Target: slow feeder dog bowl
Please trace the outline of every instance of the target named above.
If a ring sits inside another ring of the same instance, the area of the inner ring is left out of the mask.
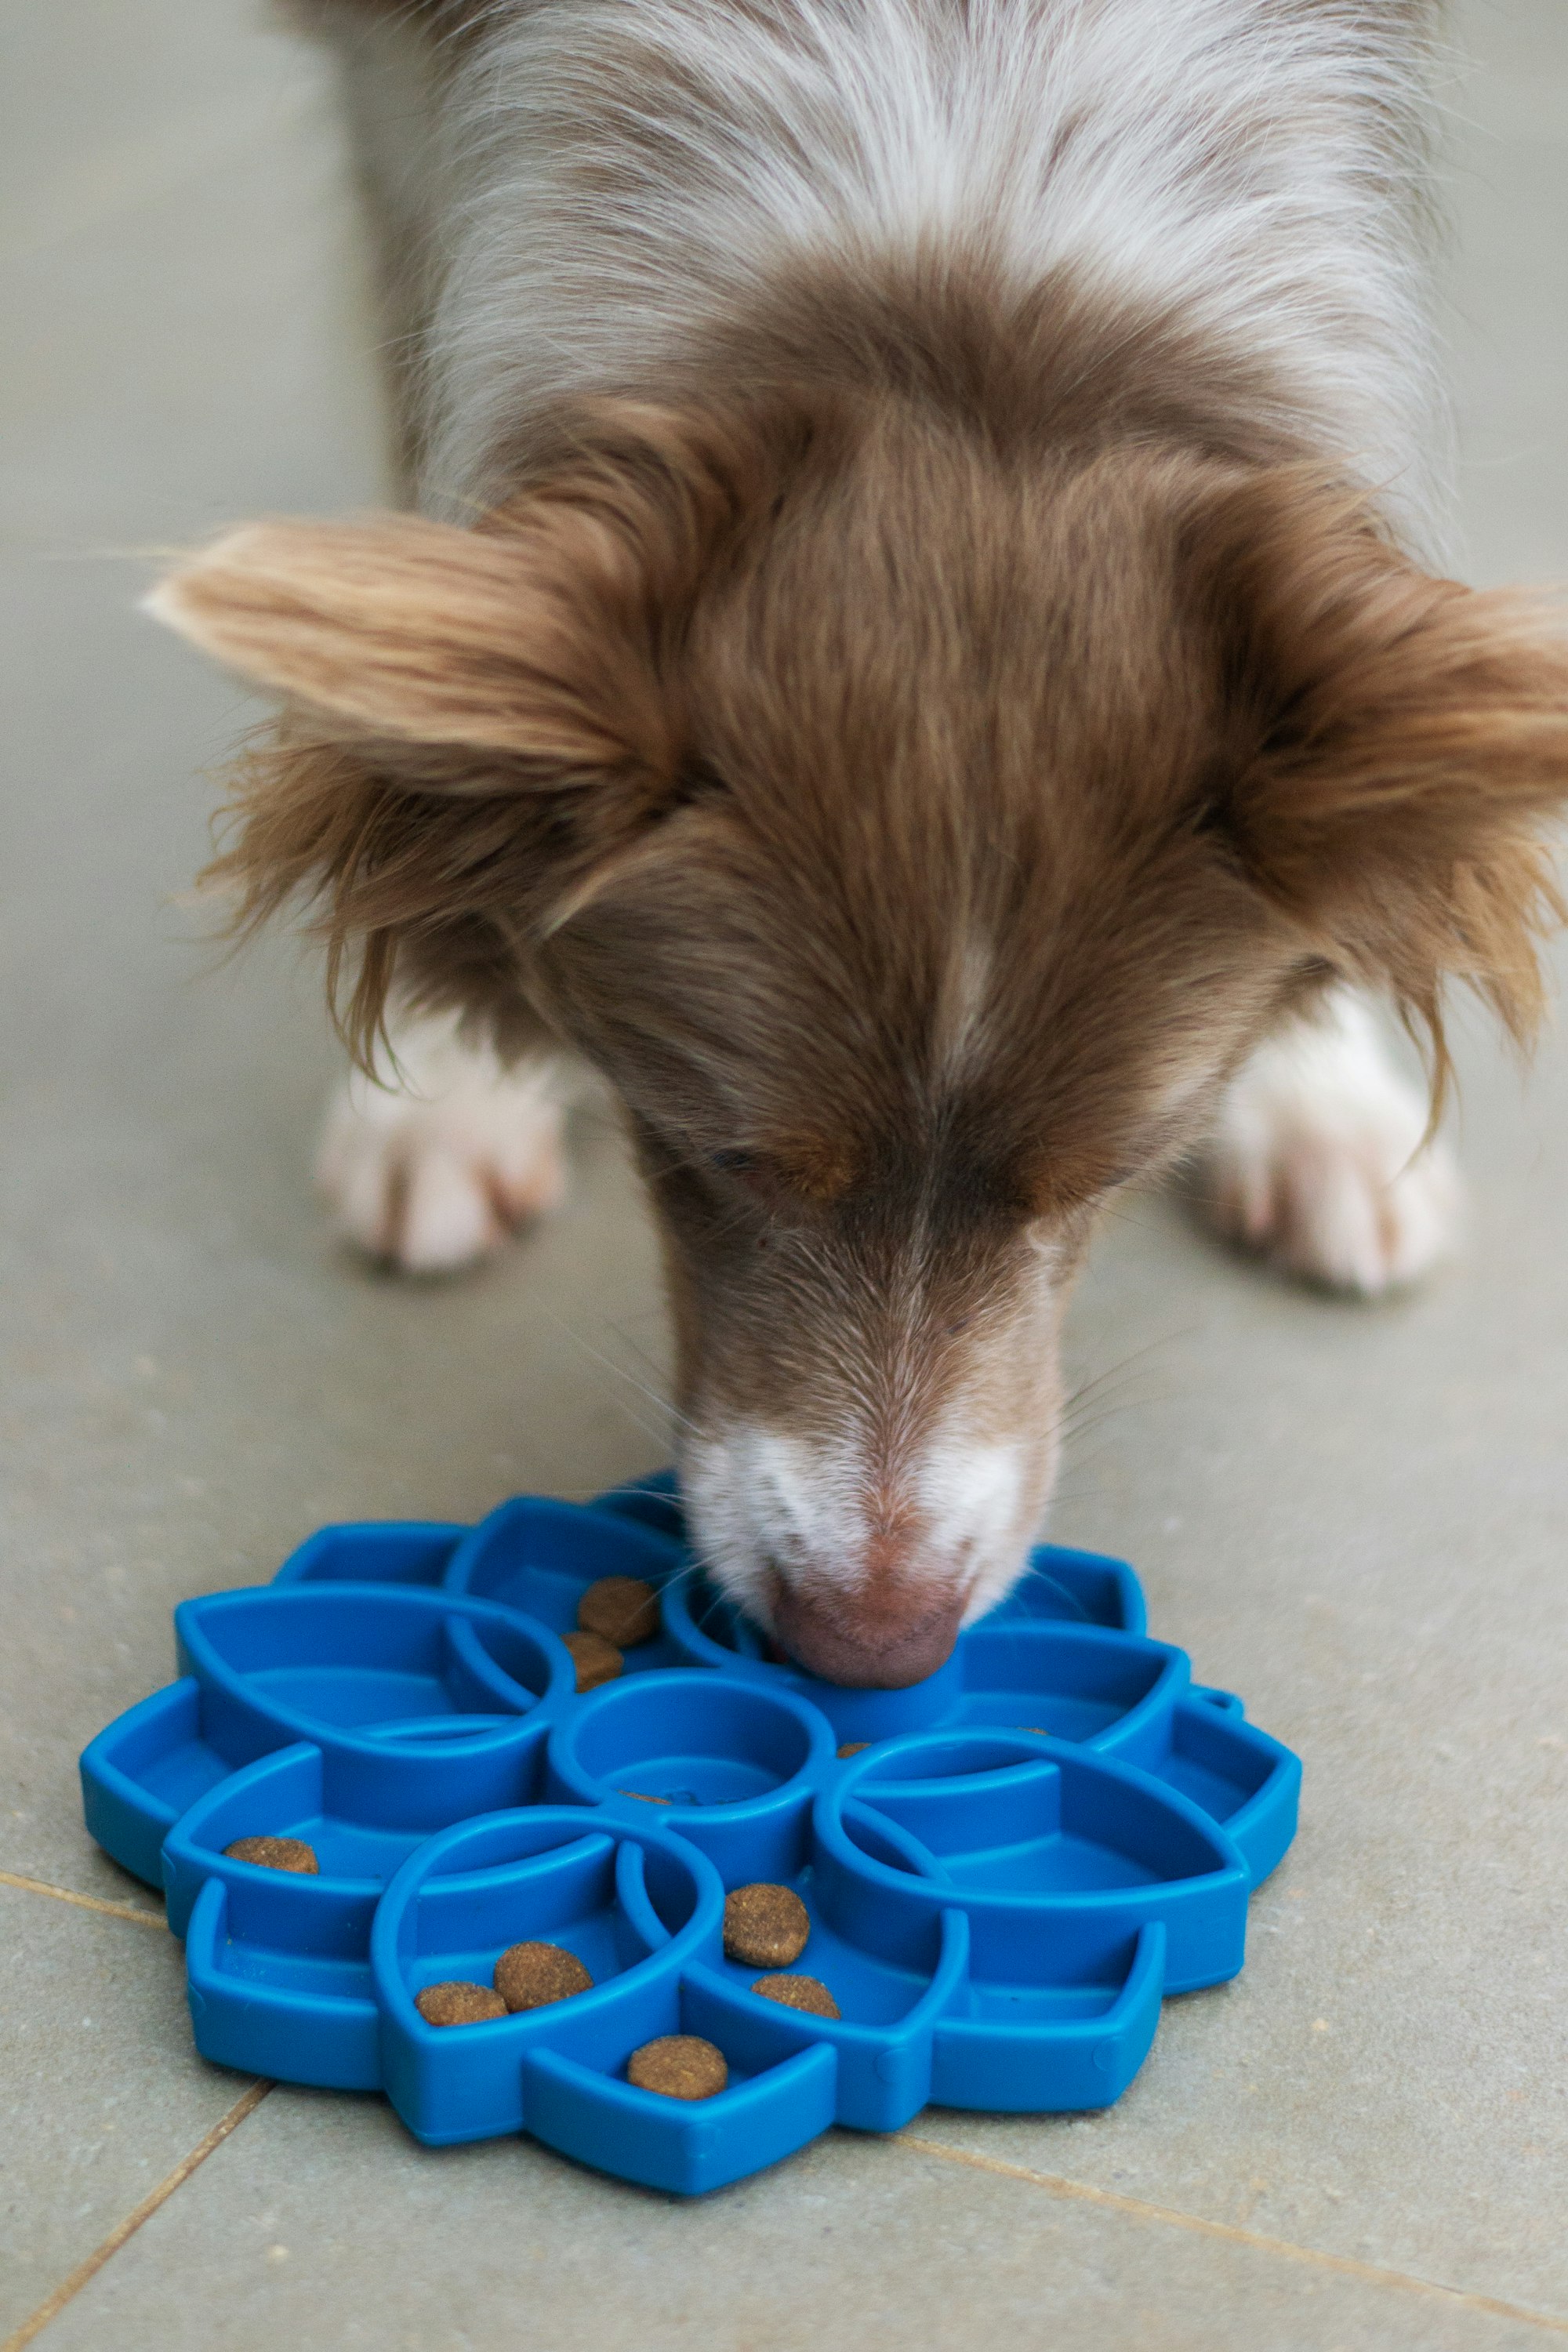
[[[384,2090],[416,2137],[438,2144],[521,2131],[604,2170],[668,2190],[701,2192],[762,2168],[837,2123],[894,2130],[929,2101],[983,2110],[1103,2107],[1129,2084],[1152,2044],[1163,1997],[1229,1979],[1244,1960],[1247,1898],[1294,1835],[1300,1766],[1225,1693],[1194,1685],[1185,1654],[1148,1638],[1137,1579],[1120,1562],[1042,1546],[1016,1593],[963,1636],[942,1671],[905,1691],[842,1690],[768,1658],[758,1633],[709,1589],[692,1565],[668,1477],[582,1506],[520,1497],[475,1527],[374,1523],[322,1529],[264,1588],[205,1596],[175,1612],[181,1678],[111,1723],[81,1759],[87,1825],[111,1855],[166,1893],[171,1927],[184,1939],[195,2041],[206,2057],[247,2071],[327,2087]],[[758,1880],[793,1887],[812,1920],[803,1967],[829,1987],[841,2015],[826,2019],[765,2000],[722,1947],[725,1891]],[[488,1982],[500,1951],[527,1939],[563,1945],[587,1967],[593,1990],[545,2007],[455,2029],[428,2025],[415,2003],[422,1988],[452,1978]],[[564,1643],[585,1586],[606,1574],[638,1577],[659,1590],[659,1632],[626,1654],[622,1676],[580,1696]],[[662,2097],[625,2079],[632,2051],[669,2033],[700,2034],[725,2054],[729,2086],[700,2103]],[[306,1840],[320,1869],[293,1875],[230,1856],[226,1847],[257,1834]]]

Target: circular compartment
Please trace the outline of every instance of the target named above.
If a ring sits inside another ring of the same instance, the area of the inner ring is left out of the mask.
[[[380,1901],[371,1936],[371,1969],[383,2017],[384,2083],[400,2114],[421,2138],[440,2143],[517,2130],[523,2124],[524,2053],[543,2051],[596,2066],[661,2029],[677,2007],[681,1967],[700,1944],[717,1938],[723,1901],[721,1884],[705,1858],[656,1825],[637,1830],[576,1807],[549,1807],[487,1815],[432,1837],[410,1858]],[[594,1980],[587,1990],[555,2002],[467,2027],[432,2027],[415,2006],[419,1990],[452,1979],[489,1986],[500,1954],[518,1942],[544,1942],[572,1952]]]
[[[828,1726],[814,1710],[783,1694],[726,1683],[708,1674],[665,1673],[606,1686],[588,1700],[561,1727],[552,1749],[552,1763],[575,1791],[594,1800],[613,1794],[663,1801],[675,1810],[735,1807],[770,1799],[830,1753]]]
[[[641,1837],[571,1808],[539,1808],[465,1824],[431,1842],[401,1890],[396,1942],[401,1977],[411,1995],[427,1984],[454,1978],[490,1984],[500,1954],[517,1942],[540,1941],[560,1946],[579,1958],[597,1990],[647,1958],[692,1925],[705,1894],[713,1910],[713,1887],[700,1856],[652,1833]]]

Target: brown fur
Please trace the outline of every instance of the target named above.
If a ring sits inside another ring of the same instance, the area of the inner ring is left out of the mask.
[[[318,901],[333,965],[358,959],[346,1025],[364,1051],[394,986],[420,1003],[458,1006],[515,1049],[542,1028],[578,1045],[619,1090],[665,1236],[684,1411],[700,1428],[729,1416],[821,1433],[851,1416],[869,1435],[874,1534],[855,1594],[774,1576],[776,1620],[825,1671],[905,1680],[945,1654],[963,1590],[910,1577],[920,1538],[901,1469],[956,1394],[975,1438],[1029,1433],[1028,1518],[1054,1469],[1058,1317],[1096,1212],[1121,1183],[1187,1147],[1223,1084],[1273,1021],[1338,973],[1385,987],[1441,1057],[1444,988],[1468,982],[1523,1034],[1539,1003],[1532,942],[1556,905],[1535,826],[1560,803],[1568,772],[1568,657],[1534,607],[1422,576],[1338,487],[1281,452],[1226,447],[1199,386],[1104,403],[1030,425],[1007,367],[949,343],[940,383],[918,350],[846,368],[837,325],[820,369],[668,410],[605,403],[564,423],[548,465],[473,532],[405,520],[260,528],[220,543],[164,587],[161,609],[201,645],[288,698],[289,716],[240,783],[236,841],[217,867],[248,924],[297,895]]]

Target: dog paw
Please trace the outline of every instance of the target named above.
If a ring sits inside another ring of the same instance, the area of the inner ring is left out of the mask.
[[[343,1235],[370,1255],[416,1275],[455,1272],[496,1249],[514,1228],[555,1208],[564,1192],[563,1109],[552,1092],[553,1072],[543,1063],[507,1071],[489,1050],[465,1045],[446,1023],[421,1022],[394,1037],[398,1079],[384,1086],[355,1071],[339,1089],[330,1108],[317,1165],[317,1182]]]
[[[1457,1234],[1463,1192],[1452,1154],[1440,1139],[1425,1145],[1426,1102],[1390,1063],[1368,1010],[1353,999],[1337,999],[1321,1025],[1300,1026],[1263,1046],[1229,1089],[1203,1164],[1201,1190],[1208,1215],[1222,1235],[1302,1280],[1372,1297],[1417,1281],[1450,1253]]]

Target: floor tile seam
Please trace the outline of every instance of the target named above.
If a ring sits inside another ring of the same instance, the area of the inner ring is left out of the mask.
[[[255,2111],[275,2084],[268,2079],[258,2078],[181,2160],[58,2285],[17,2329],[0,2343],[0,2352],[24,2352],[142,2227],[169,2200],[231,2134]]]
[[[993,2158],[906,2132],[891,2135],[897,2144],[969,2168],[1032,2185],[1062,2200],[1083,2203],[1145,2222],[1244,2247],[1272,2258],[1315,2268],[1385,2289],[1439,2300],[1451,2306],[1536,2327],[1545,2333],[1568,2337],[1568,2317],[1351,2256],[1339,2254],[1105,2189],[1078,2179]]]
[[[168,1922],[162,1912],[144,1911],[139,1907],[88,1895],[0,1868],[0,1885],[45,1896],[102,1915],[122,1919],[165,1933]]]

